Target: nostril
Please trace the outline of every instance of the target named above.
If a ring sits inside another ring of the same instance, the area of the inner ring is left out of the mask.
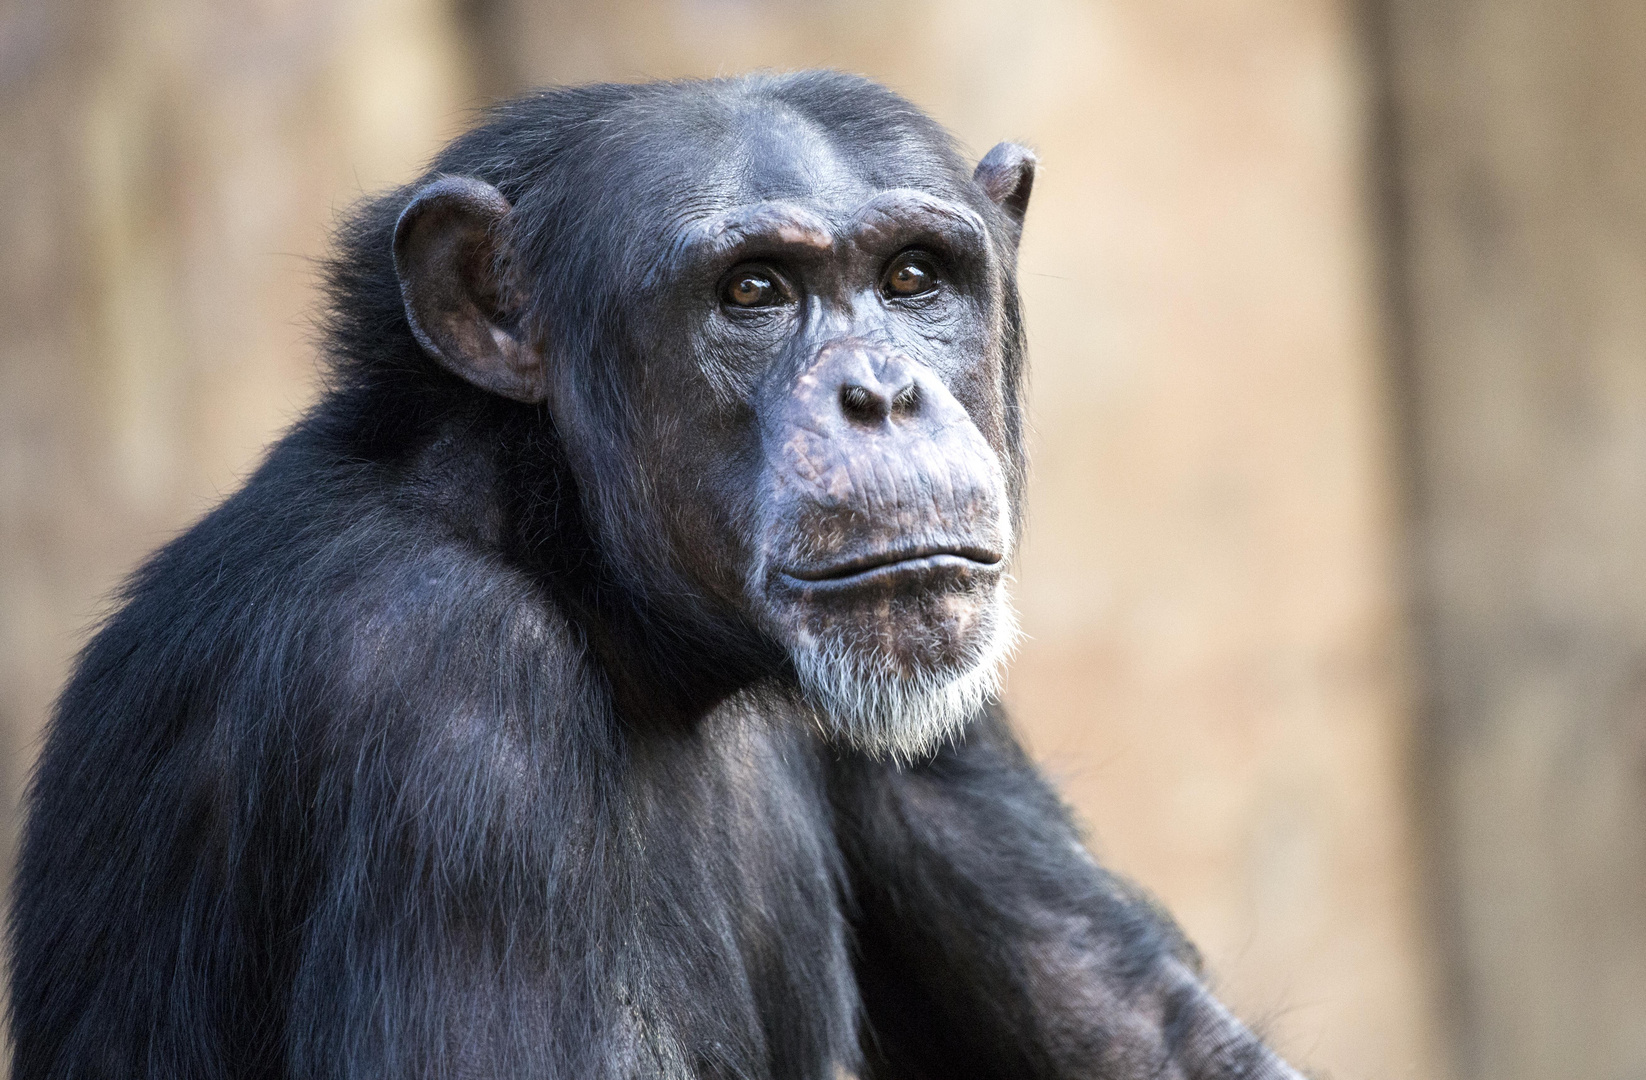
[[[891,402],[891,414],[896,415],[910,416],[918,410],[921,398],[919,384],[911,382],[896,393]]]
[[[889,416],[894,405],[884,395],[860,383],[853,382],[843,385],[840,392],[840,402],[842,410],[849,419],[864,423],[878,423]]]

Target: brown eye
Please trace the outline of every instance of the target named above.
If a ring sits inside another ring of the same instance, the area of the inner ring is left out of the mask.
[[[740,307],[756,307],[767,306],[777,303],[780,298],[779,290],[771,278],[759,272],[747,271],[735,274],[725,287],[723,294],[727,303]]]
[[[935,287],[935,280],[932,273],[922,261],[912,258],[904,257],[893,262],[885,278],[885,289],[889,296],[912,296],[927,292]]]

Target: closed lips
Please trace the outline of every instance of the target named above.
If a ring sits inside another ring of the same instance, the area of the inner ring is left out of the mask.
[[[862,556],[819,568],[798,568],[785,571],[786,576],[799,581],[822,584],[879,576],[888,573],[948,568],[967,569],[993,569],[999,566],[1002,556],[996,552],[976,547],[923,547]]]

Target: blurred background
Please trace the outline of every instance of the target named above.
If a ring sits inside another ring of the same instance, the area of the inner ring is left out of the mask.
[[[1029,639],[1010,676],[1009,699],[1027,740],[1091,825],[1093,850],[1163,898],[1201,947],[1220,992],[1293,1058],[1323,1077],[1458,1080],[1646,1079],[1646,2],[1621,0],[1030,0],[1020,3],[697,0],[2,0],[0,26],[0,834],[9,866],[20,791],[65,667],[134,563],[232,489],[316,392],[314,264],[336,213],[361,195],[404,181],[484,103],[530,85],[830,65],[880,78],[947,123],[976,155],[1005,137],[1035,146],[1043,162],[1020,259],[1033,360],[1034,480],[1017,593]]]

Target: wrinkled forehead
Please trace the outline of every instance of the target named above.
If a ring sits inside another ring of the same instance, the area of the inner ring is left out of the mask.
[[[676,142],[661,162],[667,178],[654,188],[670,206],[650,263],[718,259],[746,248],[800,248],[826,254],[848,244],[874,248],[898,242],[910,233],[929,236],[944,245],[969,252],[988,246],[984,219],[970,204],[970,191],[943,148],[934,147],[913,136],[854,139],[792,114],[766,113]]]

